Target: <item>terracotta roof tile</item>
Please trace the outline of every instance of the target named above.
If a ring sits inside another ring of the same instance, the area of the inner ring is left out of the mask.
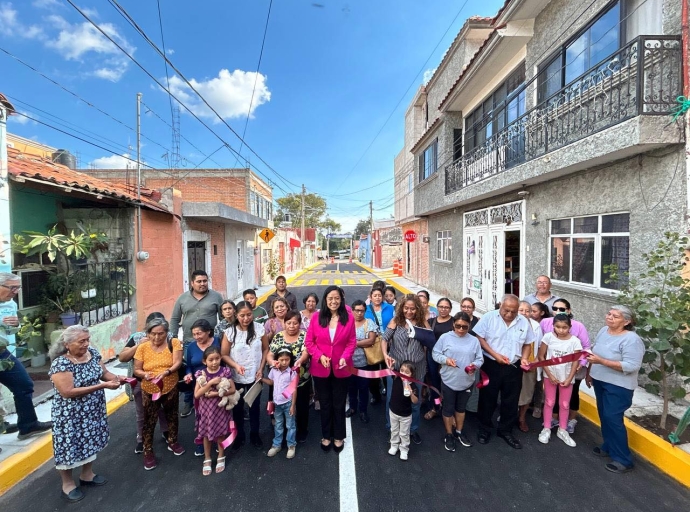
[[[8,170],[10,175],[15,177],[30,178],[53,185],[65,186],[107,196],[117,200],[136,204],[138,201],[135,187],[107,182],[72,169],[60,164],[55,163],[48,159],[23,153],[16,149],[8,147]],[[141,195],[141,205],[159,211],[169,212],[166,208],[155,199],[160,199],[160,194],[156,191],[142,188]]]

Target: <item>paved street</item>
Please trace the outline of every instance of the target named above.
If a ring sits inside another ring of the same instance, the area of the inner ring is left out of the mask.
[[[530,418],[530,434],[516,432],[525,449],[516,452],[495,436],[487,446],[477,445],[450,453],[444,451],[441,419],[421,422],[422,445],[412,445],[407,463],[388,455],[383,405],[370,407],[371,422],[365,426],[355,416],[349,424],[350,435],[343,454],[323,453],[319,448],[319,415],[312,408],[308,443],[298,445],[296,459],[287,461],[284,450],[272,460],[265,456],[273,432],[266,414],[262,415],[263,452],[248,445],[230,456],[227,470],[221,475],[201,476],[201,459],[193,456],[193,417],[181,420],[181,441],[188,451],[182,457],[174,457],[159,437],[154,444],[160,465],[152,472],[143,471],[142,456],[134,454],[134,406],[129,404],[110,417],[111,441],[95,463],[95,470],[110,479],[104,488],[86,489],[87,497],[69,510],[130,511],[297,511],[438,511],[459,510],[499,512],[509,510],[545,512],[606,511],[686,511],[690,492],[641,460],[633,473],[617,476],[604,470],[603,461],[591,454],[591,447],[600,442],[599,430],[582,419],[574,436],[579,446],[570,449],[556,439],[544,447],[537,441],[538,421]],[[2,510],[14,512],[66,510],[67,506],[59,499],[59,479],[50,462],[1,498]],[[376,280],[357,265],[342,263],[322,265],[300,279],[306,286],[289,285],[300,301],[309,292],[323,293],[322,280]],[[348,302],[366,297],[369,286],[343,284]],[[475,441],[476,419],[469,416],[466,428]]]

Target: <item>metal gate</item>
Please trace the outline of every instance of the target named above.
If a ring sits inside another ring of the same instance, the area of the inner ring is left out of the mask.
[[[188,275],[191,284],[191,275],[196,270],[203,270],[208,272],[205,265],[206,242],[192,241],[194,242],[187,242]]]

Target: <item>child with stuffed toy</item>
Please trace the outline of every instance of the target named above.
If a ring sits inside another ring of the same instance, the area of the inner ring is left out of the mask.
[[[236,391],[232,378],[231,370],[226,367],[221,367],[221,356],[220,349],[214,344],[204,350],[202,362],[206,367],[195,374],[196,380],[194,395],[198,402],[195,425],[197,436],[203,438],[204,458],[202,472],[204,476],[211,475],[212,469],[211,448],[214,441],[218,446],[218,457],[215,472],[220,474],[225,468],[225,456],[222,442],[229,434],[229,423],[233,412],[220,404],[223,399],[219,392],[219,385],[222,385],[222,391],[224,395],[232,396]]]

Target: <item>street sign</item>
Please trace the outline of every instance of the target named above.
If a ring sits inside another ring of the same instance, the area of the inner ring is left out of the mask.
[[[413,230],[407,230],[404,234],[404,238],[406,242],[413,242],[415,241],[417,237],[417,233]]]
[[[266,228],[260,232],[259,236],[263,241],[267,243],[271,241],[274,237],[275,235],[273,231],[267,228]]]

